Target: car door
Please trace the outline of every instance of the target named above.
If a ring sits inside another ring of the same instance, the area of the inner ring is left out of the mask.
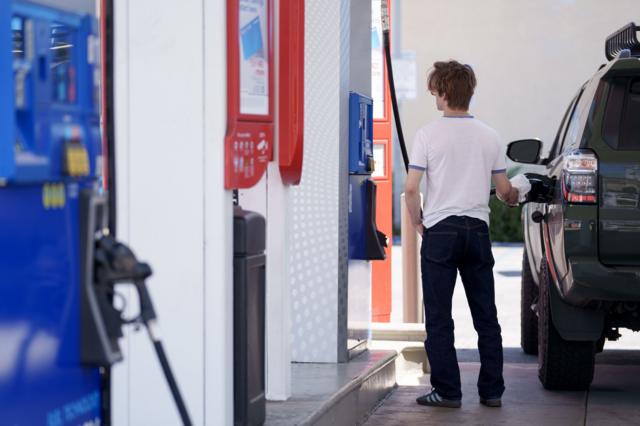
[[[567,289],[568,285],[564,280],[568,273],[568,265],[566,257],[564,235],[564,212],[566,207],[560,185],[556,185],[553,201],[546,206],[546,222],[543,226],[543,233],[545,237],[545,245],[547,260],[549,264],[551,273],[561,292]],[[564,156],[579,147],[584,131],[587,117],[592,109],[599,80],[587,82],[578,93],[573,109],[569,118],[562,138],[555,152],[555,157],[548,163],[548,170],[549,176],[554,178],[559,182],[564,164]]]
[[[545,205],[538,203],[529,203],[524,206],[522,213],[523,215],[523,222],[525,225],[525,237],[527,240],[527,246],[529,253],[530,268],[535,271],[533,275],[537,278],[537,272],[540,271],[542,257],[544,253],[541,224],[535,222],[531,219],[531,215],[537,211],[543,213],[545,212]],[[542,163],[548,163],[558,156],[557,153],[561,151],[561,147],[567,130],[570,116],[574,111],[578,96],[575,96],[570,103],[564,115],[559,127],[555,138],[546,160]],[[549,167],[545,172],[549,173]]]

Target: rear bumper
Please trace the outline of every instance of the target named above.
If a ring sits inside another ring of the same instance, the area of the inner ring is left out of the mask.
[[[569,259],[570,272],[565,279],[564,292],[564,299],[571,304],[582,306],[592,301],[640,301],[640,268],[613,268],[604,266],[599,261],[591,259]]]

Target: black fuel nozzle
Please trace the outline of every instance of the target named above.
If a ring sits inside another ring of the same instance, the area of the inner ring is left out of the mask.
[[[134,285],[138,293],[140,302],[140,315],[132,321],[121,320],[125,323],[141,321],[145,323],[157,318],[150,295],[146,285],[146,279],[152,275],[152,268],[146,263],[140,262],[130,248],[109,235],[104,235],[97,239],[95,250],[95,280],[98,285],[108,288],[111,293],[115,293],[114,286],[118,283],[130,283]]]
[[[98,281],[121,282],[143,280],[151,276],[152,271],[148,264],[138,261],[135,255],[129,247],[110,236],[106,235],[99,238],[96,242],[96,249],[95,253],[96,265],[96,277]]]
[[[112,320],[119,323],[118,328],[127,323],[144,324],[152,341],[164,374],[184,425],[188,426],[192,425],[191,420],[171,368],[161,340],[157,331],[156,314],[145,280],[152,275],[152,268],[146,263],[140,262],[130,248],[106,233],[98,237],[95,244],[94,262],[95,283],[101,291],[115,295],[114,287],[118,283],[129,283],[134,285],[138,293],[140,305],[140,315],[132,320],[123,319],[122,312],[116,310],[110,303]],[[108,306],[102,312],[108,312]]]
[[[525,202],[546,203],[552,201],[555,189],[556,179],[544,175],[533,173],[525,173],[525,175],[531,185],[531,189],[527,194]]]

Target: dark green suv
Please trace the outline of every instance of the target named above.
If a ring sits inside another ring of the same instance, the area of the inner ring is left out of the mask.
[[[640,332],[640,45],[636,34],[640,29],[632,23],[611,35],[606,43],[607,64],[603,65],[591,79],[583,85],[569,105],[547,158],[540,159],[541,141],[533,139],[511,142],[507,155],[515,162],[546,165],[546,172],[542,175],[529,175],[533,187],[522,213],[525,241],[522,276],[521,344],[526,353],[538,353],[540,380],[546,389],[582,390],[588,388],[593,378],[595,354],[603,349],[605,340],[617,340],[620,327]]]

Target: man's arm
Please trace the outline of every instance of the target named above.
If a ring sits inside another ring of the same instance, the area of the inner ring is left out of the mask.
[[[405,186],[405,199],[411,220],[412,224],[417,227],[418,232],[422,235],[422,220],[421,215],[420,194],[419,187],[424,171],[413,168],[409,168]]]
[[[492,178],[495,184],[496,194],[500,200],[509,205],[513,205],[517,204],[519,194],[517,189],[512,186],[505,172],[501,172],[492,175]]]

